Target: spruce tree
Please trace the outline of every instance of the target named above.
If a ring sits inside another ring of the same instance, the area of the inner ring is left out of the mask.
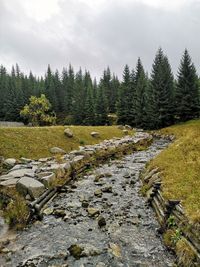
[[[173,107],[173,77],[170,65],[167,58],[163,53],[161,47],[156,54],[152,69],[151,80],[151,85],[150,83],[151,88],[148,89],[147,102],[147,115],[148,127],[157,129],[169,125],[173,120],[173,113],[172,115]]]
[[[186,48],[183,55],[183,56],[181,60],[179,69],[178,73],[178,77],[176,89],[176,114],[178,121],[185,121],[199,116],[199,95],[198,76],[197,76],[195,67],[187,50]]]
[[[136,127],[145,127],[145,96],[147,89],[147,78],[141,61],[139,57],[136,67],[135,82],[135,93],[136,91],[135,98],[135,123]]]

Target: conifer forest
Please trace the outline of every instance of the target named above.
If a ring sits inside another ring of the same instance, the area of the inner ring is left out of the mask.
[[[168,58],[160,47],[155,56],[150,75],[146,71],[139,57],[134,69],[131,69],[127,64],[124,68],[121,81],[107,66],[98,82],[92,78],[89,71],[82,71],[81,69],[75,74],[72,64],[63,68],[62,72],[56,71],[54,72],[49,65],[44,77],[36,77],[31,71],[28,76],[23,73],[18,65],[12,67],[10,74],[2,64],[0,67],[0,120],[11,121],[21,121],[27,123],[20,115],[20,111],[28,103],[31,96],[39,96],[43,93],[51,104],[51,110],[56,116],[57,124],[94,125],[109,125],[114,123],[123,124],[128,124],[135,127],[147,129],[157,129],[180,122],[199,117],[200,107],[200,84],[196,69],[187,50],[185,50],[182,56],[177,74],[173,74]]]

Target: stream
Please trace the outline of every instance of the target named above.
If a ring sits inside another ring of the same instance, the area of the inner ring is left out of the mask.
[[[163,139],[156,139],[148,149],[148,150],[136,152],[121,159],[113,159],[81,175],[78,179],[73,181],[62,189],[62,192],[45,206],[43,219],[34,223],[18,233],[15,241],[9,242],[4,249],[4,253],[0,255],[0,267],[45,267],[50,266],[59,267],[93,267],[166,267],[173,266],[174,258],[165,247],[158,232],[159,225],[156,220],[154,212],[146,203],[146,199],[142,197],[140,193],[141,183],[139,176],[140,172],[144,169],[146,163],[153,158],[162,150],[168,146],[169,142]]]

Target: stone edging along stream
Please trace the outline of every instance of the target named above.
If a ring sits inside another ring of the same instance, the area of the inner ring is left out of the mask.
[[[192,224],[189,220],[184,211],[180,203],[180,201],[176,200],[164,199],[161,186],[162,182],[162,175],[158,168],[152,170],[146,169],[146,171],[140,175],[146,192],[145,193],[148,202],[153,208],[156,214],[158,220],[161,226],[160,231],[163,235],[165,244],[174,251],[177,256],[178,266],[190,267],[191,266],[200,266],[200,226]]]
[[[45,204],[61,190],[63,185],[67,183],[79,174],[88,168],[106,160],[106,159],[130,153],[136,150],[145,148],[150,145],[153,139],[150,134],[142,132],[136,132],[135,136],[125,136],[122,138],[114,138],[110,140],[105,140],[98,144],[85,146],[59,157],[43,158],[36,160],[24,159],[13,167],[7,174],[0,176],[0,190],[1,194],[12,188],[22,195],[28,206],[30,211],[29,220],[33,218],[34,215],[39,216],[41,210]]]

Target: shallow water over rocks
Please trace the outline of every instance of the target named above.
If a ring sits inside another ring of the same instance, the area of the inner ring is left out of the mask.
[[[139,192],[141,185],[139,174],[143,169],[148,161],[154,157],[164,148],[168,145],[168,141],[160,139],[161,140],[155,140],[148,150],[137,152],[127,156],[120,160],[112,160],[89,172],[80,176],[78,180],[73,181],[70,185],[64,187],[59,195],[44,208],[44,217],[41,222],[37,221],[19,234],[15,242],[11,242],[6,247],[5,253],[1,255],[0,266],[14,266],[23,267],[28,266],[32,267],[63,266],[88,267],[92,266],[101,267],[122,267],[162,267],[173,266],[174,259],[165,248],[157,231],[159,227],[152,210],[146,203],[145,198],[141,197]]]

